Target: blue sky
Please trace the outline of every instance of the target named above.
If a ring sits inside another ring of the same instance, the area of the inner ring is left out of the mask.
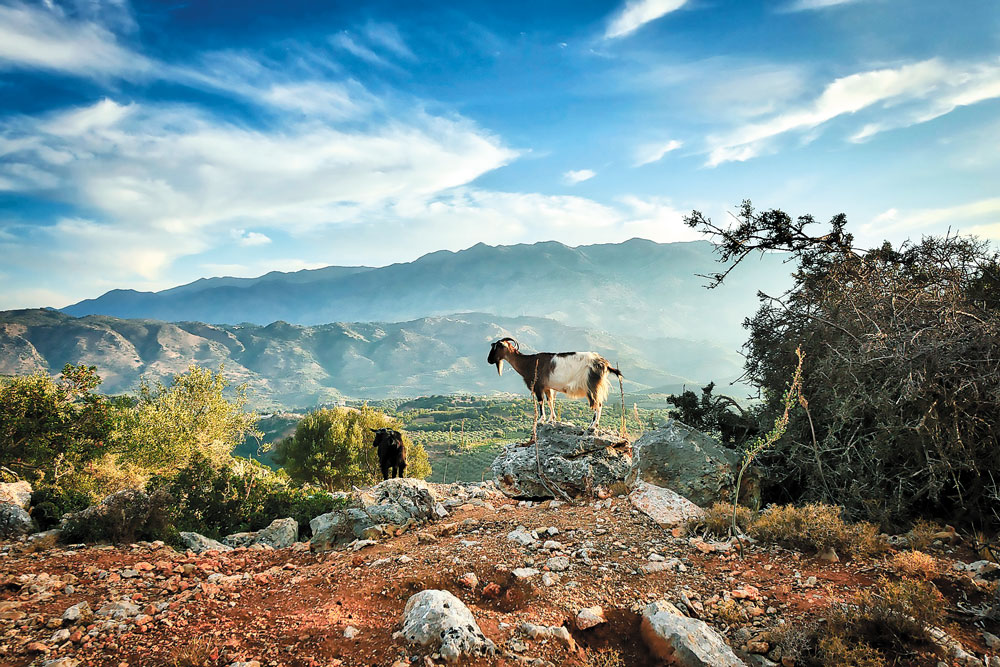
[[[742,200],[824,219],[845,211],[862,245],[954,230],[1000,240],[1000,5],[994,0],[766,0],[637,0],[605,2],[314,2],[69,0],[24,3],[0,0],[0,308],[62,306],[113,288],[160,289],[209,275],[251,275],[335,264],[385,265],[437,250],[554,239],[572,245],[646,237],[662,242],[696,238],[680,219],[694,207],[721,219]]]

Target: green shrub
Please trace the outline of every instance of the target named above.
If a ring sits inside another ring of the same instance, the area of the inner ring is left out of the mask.
[[[85,493],[72,489],[49,485],[38,488],[31,495],[31,514],[41,531],[50,529],[59,523],[63,514],[76,512],[84,509],[90,505],[90,497]]]
[[[348,489],[353,485],[366,486],[382,481],[377,455],[373,445],[373,435],[369,429],[386,428],[401,429],[399,421],[365,405],[358,409],[350,408],[322,409],[312,412],[300,421],[293,436],[277,443],[273,461],[285,467],[292,479],[304,483],[316,484],[329,491]],[[407,434],[403,433],[407,459],[406,476],[424,479],[432,472],[424,447],[410,440]]]
[[[236,532],[260,530],[276,519],[290,517],[299,523],[300,536],[308,535],[308,520],[345,504],[324,491],[294,486],[283,471],[274,471],[254,461],[245,459],[233,459],[230,464],[215,469],[206,458],[196,456],[172,478],[155,477],[150,482],[149,489],[164,488],[175,500],[175,526],[182,531],[195,531],[215,539]]]
[[[133,490],[127,490],[111,495],[99,504],[69,516],[63,527],[63,541],[90,543],[97,542],[125,543],[139,540],[163,540],[174,541],[173,512],[174,498],[164,490],[158,489],[149,494]]]

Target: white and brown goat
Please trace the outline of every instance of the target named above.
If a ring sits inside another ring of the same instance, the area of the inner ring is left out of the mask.
[[[610,387],[608,376],[610,372],[622,378],[620,370],[611,366],[608,360],[593,352],[573,352],[524,354],[520,353],[517,341],[510,337],[493,342],[488,358],[488,363],[497,365],[498,374],[502,375],[504,361],[509,363],[524,380],[526,385],[540,406],[540,421],[546,421],[545,406],[547,399],[549,406],[549,421],[555,421],[554,401],[556,392],[560,392],[571,398],[586,397],[595,414],[590,428],[596,429],[599,423],[603,405],[607,398]]]

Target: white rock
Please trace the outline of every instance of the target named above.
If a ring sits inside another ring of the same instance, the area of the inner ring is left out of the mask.
[[[197,554],[210,550],[223,551],[230,551],[232,547],[197,533],[196,532],[180,532],[179,537],[186,548]]]
[[[562,572],[568,570],[570,566],[569,558],[565,556],[559,556],[547,559],[545,564],[548,569],[555,572]]]
[[[641,627],[641,635],[653,654],[660,659],[681,667],[744,667],[744,663],[738,658],[717,632],[700,620],[683,616],[674,606],[667,602],[657,602],[649,605],[644,609]]]
[[[543,543],[542,548],[546,550],[557,551],[563,550],[563,546],[560,542],[553,540],[548,540]]]
[[[358,635],[359,631],[356,627],[348,625],[344,630],[343,634],[344,638],[349,639],[353,639]]]
[[[630,494],[629,499],[634,506],[662,526],[671,526],[683,524],[691,520],[697,519],[704,515],[705,511],[686,498],[669,489],[656,486],[640,480]]]
[[[517,568],[511,571],[512,575],[517,579],[521,580],[525,580],[535,576],[539,574],[540,570],[533,568]]]
[[[576,625],[578,629],[585,630],[607,622],[602,606],[594,606],[594,607],[586,608],[579,610],[576,616]]]
[[[425,590],[410,597],[404,609],[403,628],[400,634],[409,642],[428,647],[436,651],[448,662],[454,662],[471,657],[493,656],[496,651],[495,644],[484,636],[470,610],[457,598],[447,591],[435,590]]]
[[[31,484],[24,480],[16,482],[8,483],[0,483],[0,503],[8,503],[16,505],[25,510],[29,509],[32,490]]]
[[[529,532],[524,526],[518,526],[515,530],[510,532],[507,536],[507,539],[523,546],[530,546],[537,545],[539,540],[537,534],[532,531]]]

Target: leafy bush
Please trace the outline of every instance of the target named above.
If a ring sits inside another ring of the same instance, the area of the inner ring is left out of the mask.
[[[0,382],[0,464],[25,476],[36,476],[51,482],[73,471],[75,467],[108,451],[113,422],[111,408],[106,398],[93,392],[102,381],[96,374],[96,367],[66,365],[58,382],[42,374],[16,377]]]
[[[929,639],[928,626],[940,625],[945,616],[944,598],[932,583],[913,580],[902,580],[894,582],[882,578],[877,587],[861,591],[855,595],[851,603],[833,611],[828,620],[830,636],[841,636],[849,640],[867,643],[875,647],[898,648],[909,643],[924,642]]]
[[[864,642],[846,642],[839,636],[823,637],[819,640],[818,651],[819,663],[825,667],[884,667],[888,664],[885,659],[883,653]]]
[[[216,372],[192,365],[185,373],[174,376],[170,384],[142,382],[136,399],[129,401],[120,411],[115,433],[121,448],[123,461],[134,464],[151,473],[167,475],[184,467],[196,453],[218,468],[229,462],[233,449],[248,437],[259,437],[260,433],[255,426],[259,415],[246,411],[247,390],[245,385],[236,387],[233,396],[227,398],[228,382],[220,371]]]
[[[823,551],[831,547],[842,553],[863,557],[884,549],[885,545],[879,537],[875,526],[865,522],[851,525],[842,521],[840,507],[815,503],[799,507],[788,505],[771,505],[749,527],[750,534],[756,539],[797,549]]]
[[[803,382],[813,413],[794,415],[785,437],[762,460],[772,484],[765,491],[782,500],[837,502],[851,515],[868,518],[887,528],[896,528],[919,516],[962,517],[970,523],[997,527],[1000,517],[994,510],[1000,503],[1000,478],[991,472],[1000,469],[1000,429],[994,428],[1000,405],[1000,257],[988,243],[972,237],[924,237],[919,243],[887,244],[867,250],[855,248],[844,214],[835,216],[826,230],[811,232],[816,220],[806,215],[795,219],[780,210],[758,211],[744,201],[736,225],[719,226],[695,210],[685,222],[716,238],[721,259],[730,265],[712,278],[718,285],[735,265],[755,252],[782,251],[798,262],[792,289],[779,296],[761,295],[761,308],[747,324],[751,334],[746,347],[746,377],[761,389],[765,419],[781,413],[784,384],[796,363],[795,349],[800,345],[810,360]]]
[[[82,510],[90,505],[91,498],[86,494],[76,490],[53,485],[36,488],[31,495],[31,514],[41,531],[47,530],[58,524],[64,514]]]
[[[284,466],[291,478],[299,482],[315,484],[329,491],[347,489],[353,486],[366,486],[382,480],[376,452],[372,445],[373,435],[368,429],[386,428],[401,429],[398,421],[364,405],[360,409],[348,408],[322,409],[312,412],[300,421],[293,436],[278,443],[274,456],[275,462]],[[407,456],[406,476],[423,479],[432,471],[423,446],[414,442],[404,433],[403,438]]]
[[[175,499],[175,526],[182,531],[193,531],[215,538],[236,532],[260,530],[276,519],[290,517],[298,522],[301,537],[307,534],[309,521],[317,516],[342,506],[343,502],[322,491],[295,487],[283,471],[276,472],[254,461],[234,458],[230,464],[216,468],[204,457],[196,456],[172,478],[153,478],[150,482],[150,489],[162,488]]]
[[[176,533],[173,527],[173,497],[164,490],[160,489],[148,494],[134,490],[127,490],[111,495],[99,504],[78,512],[67,518],[63,528],[63,539],[68,542],[79,542],[88,543],[106,541],[117,543],[161,539],[174,542]]]

